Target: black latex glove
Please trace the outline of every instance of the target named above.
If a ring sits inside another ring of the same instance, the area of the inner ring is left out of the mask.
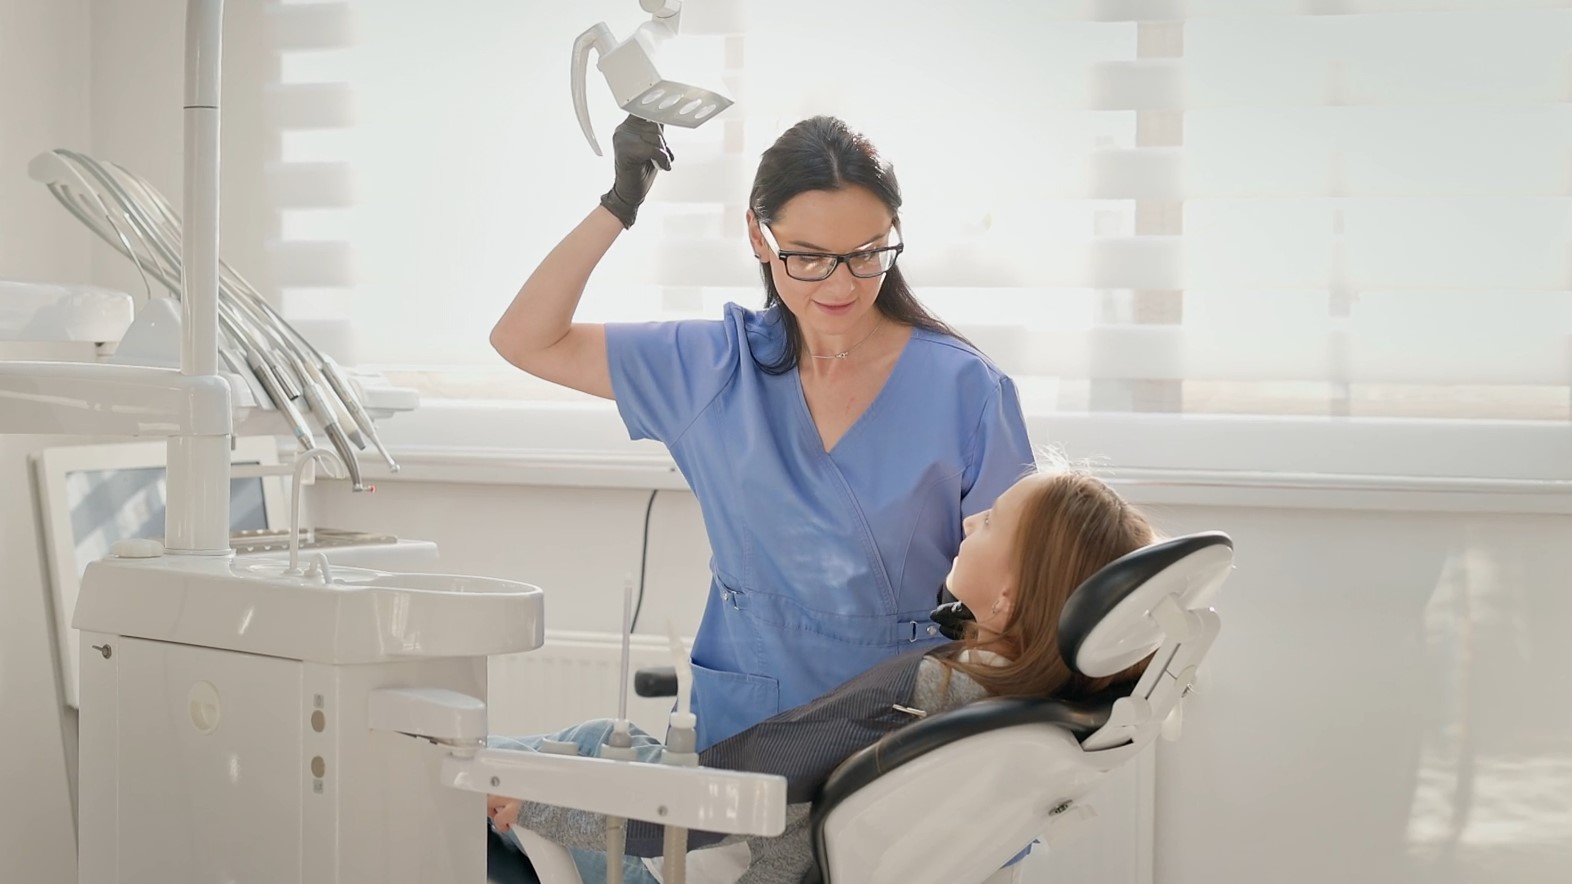
[[[663,138],[663,125],[631,116],[617,126],[612,139],[614,158],[615,179],[611,190],[602,196],[601,204],[620,220],[625,228],[632,228],[639,208],[651,189],[658,169],[670,171],[673,155]]]

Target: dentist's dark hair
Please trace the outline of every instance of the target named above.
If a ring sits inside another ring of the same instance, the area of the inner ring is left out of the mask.
[[[750,192],[749,207],[760,224],[777,222],[786,203],[799,194],[810,191],[834,191],[861,186],[885,204],[899,231],[902,197],[892,168],[870,141],[836,117],[822,115],[806,119],[789,128],[763,154]],[[915,296],[897,264],[885,274],[875,306],[884,315],[900,323],[968,341],[926,309]],[[787,347],[775,362],[759,364],[766,373],[781,374],[798,365],[803,344],[800,326],[789,308],[777,311],[786,329]],[[766,293],[765,308],[773,308],[782,302],[772,274],[772,262],[761,260],[761,273]]]

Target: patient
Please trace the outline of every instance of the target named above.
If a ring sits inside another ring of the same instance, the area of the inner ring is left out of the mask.
[[[799,882],[812,863],[809,826],[811,800],[830,773],[849,755],[918,718],[990,696],[1079,699],[1139,678],[1146,661],[1108,678],[1091,678],[1072,671],[1061,659],[1058,643],[1059,615],[1073,589],[1106,564],[1155,540],[1146,518],[1100,480],[1068,468],[1029,474],[1005,491],[991,508],[964,521],[965,535],[945,585],[975,616],[959,641],[887,660],[812,702],[780,714],[707,749],[699,757],[703,766],[782,775],[788,779],[787,826],[779,837],[747,837],[690,832],[688,879],[693,882]],[[503,842],[517,848],[511,829],[519,826],[570,848],[586,884],[605,881],[604,818],[595,814],[490,795],[487,814]],[[662,849],[662,827],[630,820],[623,880],[632,884],[653,884],[657,880],[641,857],[656,857]],[[551,736],[577,742],[583,754],[597,754],[612,722],[597,720]],[[634,741],[639,760],[659,761],[660,745],[654,738],[635,730]],[[499,748],[538,748],[540,739],[492,738]]]

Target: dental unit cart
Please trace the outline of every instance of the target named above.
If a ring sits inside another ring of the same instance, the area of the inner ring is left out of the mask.
[[[486,657],[536,649],[543,641],[544,594],[539,587],[495,578],[387,571],[336,565],[322,555],[292,547],[289,559],[236,556],[230,544],[231,441],[236,432],[235,387],[219,370],[218,139],[222,0],[187,0],[184,226],[180,264],[180,366],[173,367],[81,362],[0,362],[0,433],[165,437],[167,441],[168,499],[165,540],[123,539],[85,570],[73,619],[81,640],[79,879],[84,884],[251,882],[278,884],[477,882],[485,877],[485,792],[690,829],[751,835],[776,835],[784,829],[786,782],[780,777],[686,766],[486,749]],[[351,473],[332,450],[313,446],[294,457],[294,483],[316,459]]]

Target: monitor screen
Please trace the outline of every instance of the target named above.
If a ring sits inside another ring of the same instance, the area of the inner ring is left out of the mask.
[[[76,569],[79,579],[89,563],[106,556],[114,542],[130,538],[164,539],[167,492],[166,470],[162,466],[110,469],[76,470],[66,473],[64,487],[69,516]],[[230,523],[232,532],[269,528],[265,507],[263,480],[258,477],[231,479]]]

